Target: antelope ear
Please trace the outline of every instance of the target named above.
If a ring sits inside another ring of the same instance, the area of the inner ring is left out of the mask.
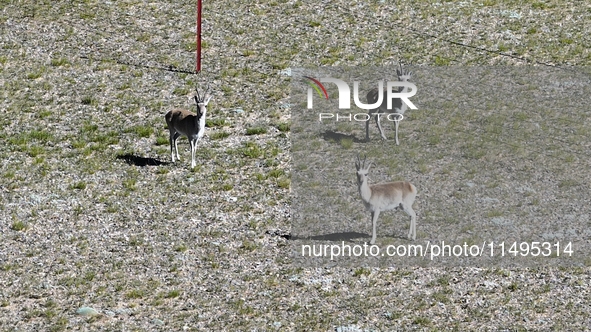
[[[207,105],[212,97],[211,95],[207,95],[204,101],[204,105],[205,104]]]
[[[194,99],[197,104],[199,104],[199,98],[196,96],[194,96]]]

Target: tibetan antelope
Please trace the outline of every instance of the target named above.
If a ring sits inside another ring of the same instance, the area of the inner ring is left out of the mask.
[[[415,186],[409,182],[403,181],[391,182],[368,185],[368,174],[371,162],[366,165],[366,158],[361,162],[358,155],[356,165],[357,173],[357,179],[359,192],[366,208],[371,212],[372,226],[372,236],[370,244],[375,244],[376,236],[376,228],[377,222],[380,212],[394,209],[395,210],[401,209],[411,217],[410,230],[408,234],[408,239],[416,240],[416,215],[412,207],[417,194],[417,190]]]
[[[366,141],[370,141],[369,134],[369,123],[371,119],[371,115],[374,113],[397,114],[397,119],[395,122],[395,130],[396,144],[399,145],[398,134],[398,129],[399,123],[402,119],[402,116],[408,108],[408,105],[399,98],[392,99],[392,109],[387,109],[387,99],[383,98],[382,104],[377,108],[369,111],[369,117],[366,123]],[[401,63],[400,66],[397,70],[397,74],[399,81],[407,81],[412,77],[412,72],[403,69]],[[368,104],[373,104],[378,102],[378,88],[374,88],[367,93],[367,100]],[[380,117],[376,115],[375,119],[383,141],[387,139],[383,132],[380,122]],[[408,87],[404,87],[397,92],[408,92],[409,88]],[[386,90],[382,93],[386,96]]]
[[[202,98],[196,88],[196,94],[194,98],[197,105],[197,114],[193,114],[192,112],[185,110],[171,110],[164,116],[170,133],[169,139],[171,148],[171,152],[172,162],[175,163],[175,151],[176,153],[176,157],[180,162],[180,159],[178,151],[177,140],[181,135],[185,136],[190,140],[191,154],[191,166],[192,168],[196,166],[195,157],[197,142],[203,137],[205,129],[205,119],[207,110],[206,108],[208,103],[211,98],[207,90],[204,96]]]

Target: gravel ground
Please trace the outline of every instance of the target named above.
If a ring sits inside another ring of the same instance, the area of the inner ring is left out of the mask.
[[[516,330],[590,330],[588,297],[591,274],[587,263],[576,267],[495,267],[341,266],[301,267],[294,263],[290,204],[291,170],[290,68],[336,66],[392,66],[401,62],[414,66],[554,65],[581,73],[588,72],[591,6],[581,1],[386,2],[345,2],[277,1],[242,3],[234,1],[203,2],[203,71],[198,75],[190,74],[195,62],[194,1],[34,1],[0,0],[0,158],[0,329],[6,331],[116,330],[263,331]],[[416,175],[424,192],[423,215],[431,223],[460,215],[461,209],[436,213],[445,201],[426,185],[435,178],[460,200],[459,188],[471,182],[488,187],[464,191],[485,197],[496,189],[503,193],[502,180],[469,173],[496,154],[509,152],[532,157],[533,166],[545,163],[550,171],[568,171],[548,182],[557,192],[558,210],[573,209],[574,218],[582,218],[588,184],[588,120],[562,109],[538,137],[531,127],[513,141],[514,149],[496,147],[472,138],[518,132],[494,121],[492,114],[460,114],[442,127],[464,131],[427,132],[418,122],[436,123],[423,112],[416,112],[402,128],[400,149],[418,148],[414,161],[420,172],[405,168],[404,177]],[[204,89],[209,82],[214,96],[209,105],[207,131],[197,150],[198,167],[191,169],[187,139],[179,141],[182,162],[171,164],[164,114],[175,107],[195,108],[191,100],[194,88]],[[450,144],[449,151],[468,151],[467,156],[450,154],[433,165],[422,148],[431,145],[435,152]],[[509,168],[512,159],[503,159],[493,175],[520,176]],[[468,169],[444,169],[454,158],[468,159]],[[530,201],[550,210],[536,188]],[[563,132],[560,144],[542,137]],[[352,128],[347,133],[359,138],[363,128]],[[577,198],[576,206],[564,207],[569,198]],[[368,235],[367,223],[355,231]],[[392,226],[388,231],[404,233],[402,227]],[[534,123],[547,114],[531,115]],[[535,150],[524,141],[533,137]],[[418,236],[426,235],[419,222]]]

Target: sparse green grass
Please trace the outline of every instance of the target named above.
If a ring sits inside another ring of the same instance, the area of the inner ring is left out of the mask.
[[[209,119],[211,118],[206,118],[206,127],[210,128],[217,127],[223,127],[228,125],[226,119],[222,118],[217,118]]]
[[[144,137],[147,138],[151,136],[154,132],[154,128],[152,126],[146,125],[147,126],[142,125],[138,125],[126,130],[129,132],[131,132],[140,137]]]
[[[134,190],[136,189],[136,185],[137,181],[135,178],[131,178],[129,179],[125,179],[123,182],[123,187],[127,189],[128,190]]]
[[[433,325],[432,321],[429,318],[425,317],[417,317],[413,320],[413,324],[421,326],[428,327]]]
[[[81,103],[84,105],[89,105],[96,106],[98,103],[94,97],[86,95],[88,96],[82,96]]]
[[[170,290],[165,296],[165,298],[176,298],[180,296],[181,295],[181,291],[177,290]]]
[[[136,290],[132,290],[126,293],[125,296],[128,299],[142,299],[145,295],[145,294],[144,290],[140,289],[134,289]]]
[[[27,223],[19,220],[15,221],[14,221],[11,226],[11,229],[15,231],[23,231],[27,230],[29,226],[28,227]]]
[[[80,131],[81,134],[88,134],[96,132],[98,129],[98,125],[87,122],[82,127]]]
[[[52,112],[48,110],[43,110],[45,111],[40,111],[37,115],[40,119],[44,119],[48,117],[53,114]]]
[[[165,136],[158,136],[155,143],[160,146],[163,145],[168,145],[169,143],[169,137]]]
[[[290,130],[290,123],[288,122],[283,122],[285,123],[280,123],[276,125],[277,129],[281,131],[282,132],[289,132]]]
[[[33,140],[37,140],[42,142],[46,142],[54,139],[52,134],[50,132],[43,130],[33,130],[28,133],[28,138]]]
[[[41,146],[30,146],[28,150],[28,154],[32,157],[36,157],[40,155],[45,153],[45,148],[44,148]]]
[[[53,58],[51,61],[51,65],[55,67],[59,67],[69,65],[70,63],[67,58],[59,57],[61,58]]]
[[[85,181],[79,181],[75,183],[70,187],[73,189],[82,190],[86,189],[87,185]]]
[[[321,25],[321,23],[317,21],[309,21],[308,23],[310,27],[317,28],[315,27],[320,27]]]
[[[564,188],[564,189],[577,186],[578,185],[578,181],[574,179],[567,179],[560,181],[560,183],[558,185],[559,188]]]
[[[268,176],[270,177],[277,178],[285,174],[285,173],[283,169],[276,169],[269,171]]]
[[[27,79],[31,80],[35,80],[43,76],[44,72],[44,70],[42,69],[37,71],[31,72],[26,75]]]
[[[177,87],[173,90],[173,94],[178,96],[182,96],[187,95],[189,94],[191,90],[187,87]]]
[[[212,140],[220,140],[226,138],[230,136],[230,133],[229,133],[225,131],[217,131],[213,133],[210,136]]]
[[[144,33],[137,36],[136,40],[143,43],[148,42],[150,39],[150,34]]]
[[[143,239],[137,236],[133,236],[135,237],[130,238],[129,243],[130,246],[142,246],[144,243]]]
[[[343,148],[347,149],[351,149],[353,146],[353,139],[347,138],[340,140],[340,144]]]
[[[233,89],[229,86],[222,86],[221,89],[225,96],[229,96],[228,97],[233,95]]]
[[[246,142],[240,150],[245,157],[254,158],[258,158],[262,156],[263,152],[260,146],[257,144],[253,142]]]
[[[184,252],[188,250],[188,247],[186,245],[182,244],[181,244],[174,248],[175,251],[180,252]]]
[[[435,65],[440,66],[446,66],[450,65],[451,61],[451,59],[447,58],[437,55],[434,60]]]
[[[250,252],[255,250],[259,247],[258,246],[255,242],[247,240],[245,240],[242,242],[242,246],[240,247],[243,251]]]
[[[246,133],[246,135],[258,135],[265,134],[267,133],[267,129],[263,127],[250,127],[252,128],[247,128]]]
[[[232,190],[234,186],[233,184],[228,183],[221,185],[221,190],[226,191]]]

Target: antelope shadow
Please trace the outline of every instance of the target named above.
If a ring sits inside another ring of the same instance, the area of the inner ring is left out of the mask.
[[[329,141],[334,141],[338,143],[341,143],[341,141],[346,140],[351,140],[355,143],[363,143],[368,142],[364,139],[360,139],[358,138],[354,135],[349,135],[336,132],[329,130],[320,135],[324,140]]]
[[[128,153],[129,154],[119,155],[115,158],[119,160],[124,160],[127,164],[132,165],[144,167],[145,166],[154,166],[167,165],[170,163],[168,162],[164,162],[154,158],[149,158],[143,157]]]
[[[366,238],[371,239],[371,235],[363,233],[355,232],[344,232],[342,233],[333,233],[320,235],[310,236],[290,236],[286,239],[291,240],[309,240],[324,241],[339,242],[343,241],[348,242],[356,242],[355,239]],[[380,235],[381,238],[387,238],[404,240],[408,240],[407,236],[400,234],[389,234],[384,235]]]
[[[319,235],[302,237],[294,236],[291,237],[292,240],[311,240],[326,241],[341,242],[339,241],[353,242],[353,239],[366,238],[371,238],[371,236],[367,234],[355,232],[344,232],[340,233],[334,233]]]

